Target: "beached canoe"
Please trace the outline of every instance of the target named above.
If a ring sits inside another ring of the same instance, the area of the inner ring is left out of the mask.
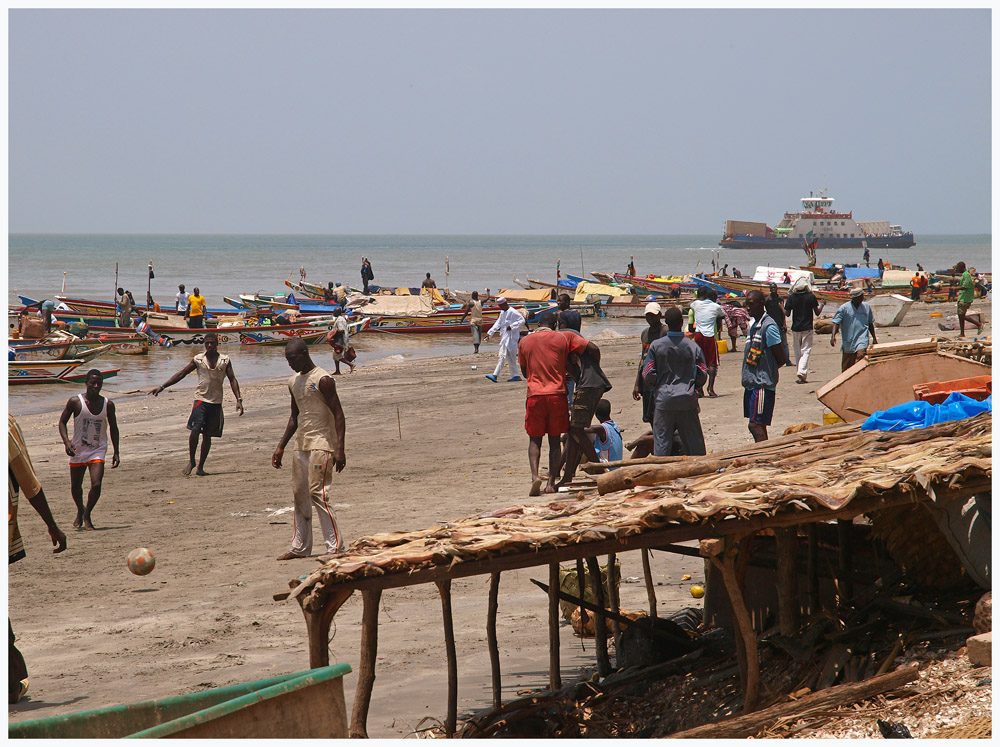
[[[77,370],[87,361],[80,359],[70,360],[36,361],[8,361],[8,385],[40,384],[49,383],[83,383],[86,379],[86,371]],[[102,377],[106,379],[117,375],[120,369],[101,370]]]
[[[867,299],[867,303],[872,310],[876,326],[881,327],[894,327],[899,325],[911,307],[915,302],[910,298],[897,294],[880,295]]]

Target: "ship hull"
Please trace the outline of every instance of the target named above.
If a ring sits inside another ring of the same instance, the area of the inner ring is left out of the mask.
[[[890,248],[909,248],[915,245],[912,232],[898,236],[857,238],[822,237],[817,239],[817,249],[861,249],[863,240],[869,249]],[[720,247],[735,249],[803,249],[803,239],[793,238],[780,238],[749,235],[742,235],[724,236],[719,243]]]

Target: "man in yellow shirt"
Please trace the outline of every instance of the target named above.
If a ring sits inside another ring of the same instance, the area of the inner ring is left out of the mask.
[[[200,295],[199,287],[195,287],[192,294],[188,297],[188,305],[185,314],[188,328],[204,328],[204,317],[206,306],[206,301],[204,297]]]

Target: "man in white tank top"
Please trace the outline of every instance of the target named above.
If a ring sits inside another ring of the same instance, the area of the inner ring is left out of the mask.
[[[216,332],[208,332],[204,338],[205,352],[197,355],[186,366],[160,386],[148,393],[156,396],[170,386],[178,382],[194,371],[198,372],[198,382],[195,401],[187,426],[191,433],[189,439],[189,463],[182,472],[188,476],[195,467],[195,458],[198,448],[199,436],[203,437],[196,475],[205,476],[204,465],[211,446],[211,439],[222,435],[224,421],[222,408],[223,390],[223,379],[228,378],[237,402],[237,410],[240,417],[245,412],[238,382],[235,376],[229,356],[218,352],[218,338]]]
[[[104,378],[99,370],[91,369],[86,376],[86,393],[69,399],[59,419],[58,429],[69,459],[72,497],[77,507],[77,515],[73,523],[74,528],[93,530],[92,512],[101,495],[109,431],[113,449],[112,468],[119,467],[119,434],[114,403],[100,394]],[[90,475],[90,489],[85,505],[83,501],[83,477],[88,470]],[[74,419],[74,433],[71,440],[68,435],[67,424],[71,415]]]
[[[333,490],[333,471],[341,472],[346,464],[344,415],[332,375],[312,363],[306,343],[296,338],[285,346],[286,361],[295,373],[288,382],[291,395],[291,413],[287,426],[272,457],[272,467],[281,468],[285,448],[294,435],[292,458],[292,473],[294,504],[294,531],[290,550],[277,559],[287,560],[309,556],[312,549],[313,535],[311,522],[314,505],[328,553],[341,552],[346,546],[329,503]]]

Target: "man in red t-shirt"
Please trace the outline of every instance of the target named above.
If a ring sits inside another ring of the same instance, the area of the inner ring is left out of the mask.
[[[560,452],[560,436],[569,431],[569,417],[565,383],[567,359],[570,348],[570,340],[555,330],[555,314],[545,314],[538,319],[538,328],[521,341],[518,351],[519,368],[527,381],[525,428],[530,440],[528,453],[532,479],[531,496],[540,495],[542,482],[539,471],[542,436],[547,434],[549,445],[549,472],[545,493],[554,493],[559,470]]]

